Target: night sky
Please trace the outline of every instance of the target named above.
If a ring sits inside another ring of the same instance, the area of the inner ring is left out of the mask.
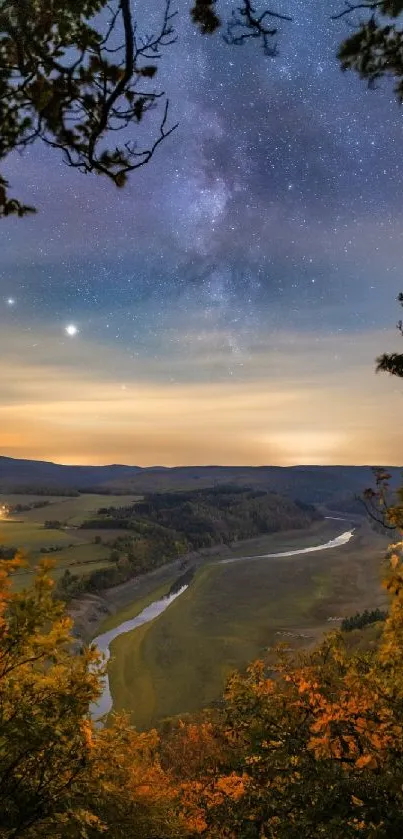
[[[95,176],[85,176],[66,168],[59,155],[41,146],[8,160],[2,170],[11,182],[12,194],[39,207],[36,217],[1,221],[0,286],[0,392],[1,454],[71,463],[200,464],[403,463],[403,444],[400,433],[402,393],[398,380],[374,373],[374,359],[380,352],[402,349],[394,324],[399,315],[395,297],[403,288],[402,112],[386,84],[371,92],[351,73],[341,73],[336,56],[337,45],[349,32],[346,20],[334,22],[329,17],[342,3],[285,0],[278,8],[295,19],[280,26],[278,57],[270,60],[257,46],[229,47],[217,37],[202,37],[187,20],[188,3],[177,22],[180,38],[161,62],[160,79],[171,100],[171,119],[180,125],[147,166],[133,175],[124,191]]]

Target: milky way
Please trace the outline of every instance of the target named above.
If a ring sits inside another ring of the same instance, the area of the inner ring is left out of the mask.
[[[352,73],[341,74],[336,57],[337,45],[349,32],[346,20],[331,21],[331,15],[342,3],[285,2],[277,7],[294,19],[279,26],[278,56],[271,60],[255,45],[232,47],[196,32],[183,12],[178,18],[179,41],[164,55],[159,77],[171,101],[171,120],[180,124],[147,166],[135,174],[122,192],[104,180],[70,171],[56,154],[39,147],[8,161],[4,171],[18,197],[39,207],[37,217],[2,222],[0,313],[4,340],[17,377],[25,365],[35,365],[36,376],[56,367],[68,382],[77,375],[132,396],[124,428],[109,427],[88,459],[100,462],[113,456],[113,432],[123,434],[126,442],[118,455],[131,462],[220,460],[220,443],[200,452],[200,431],[187,442],[184,450],[170,439],[155,456],[136,431],[138,403],[133,395],[139,381],[169,389],[177,386],[247,386],[256,381],[264,394],[281,384],[295,394],[296,381],[312,389],[312,415],[303,413],[302,429],[268,413],[249,451],[232,428],[213,427],[219,439],[232,434],[233,446],[225,452],[226,462],[252,462],[354,459],[354,442],[373,398],[401,399],[390,382],[369,379],[360,396],[357,390],[364,366],[372,377],[373,356],[394,344],[395,299],[402,286],[403,231],[401,142],[402,115],[390,88],[369,91]],[[356,401],[356,422],[341,412],[337,429],[347,428],[345,445],[327,418],[317,421],[317,404],[334,380],[339,405],[349,406],[352,392]],[[83,456],[83,446],[45,446],[43,422],[31,444],[37,454],[68,460]],[[46,403],[14,388],[2,397],[9,423],[13,405]],[[21,436],[10,434],[6,453],[30,454]],[[374,442],[382,432],[380,417],[369,440],[370,452],[359,452],[359,459],[371,461]],[[81,394],[76,407],[92,428],[98,421],[93,410],[87,415]],[[79,323],[80,341],[66,341],[66,325]],[[164,420],[147,407],[157,432],[163,434]],[[237,428],[242,434],[246,419],[241,412]],[[391,458],[390,449],[377,448],[377,454]],[[316,437],[305,450],[300,441]],[[403,457],[403,447],[394,454],[395,462]],[[225,17],[231,3],[219,6]]]

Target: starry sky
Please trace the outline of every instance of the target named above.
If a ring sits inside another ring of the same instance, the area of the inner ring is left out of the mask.
[[[397,380],[374,373],[374,358],[383,351],[402,350],[394,324],[399,316],[395,297],[403,289],[402,112],[387,84],[372,92],[351,73],[341,73],[336,56],[337,45],[349,32],[346,20],[330,20],[342,1],[284,0],[276,8],[293,16],[293,22],[280,24],[277,58],[266,58],[257,46],[229,47],[217,37],[202,37],[188,21],[187,4],[179,2],[178,42],[163,55],[159,78],[171,100],[171,119],[180,125],[145,167],[133,175],[123,191],[97,176],[84,176],[66,167],[57,153],[40,146],[8,159],[2,170],[18,197],[39,207],[37,216],[1,221],[0,282],[0,454],[70,463],[201,464],[403,463],[403,443],[399,430],[403,396]],[[218,9],[226,16],[232,3],[222,0]],[[147,3],[138,12],[144,26]],[[162,10],[155,0],[153,15]]]

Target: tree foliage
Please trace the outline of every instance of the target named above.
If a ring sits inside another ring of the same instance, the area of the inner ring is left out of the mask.
[[[0,576],[0,838],[7,839],[14,837],[68,837],[84,839],[105,833],[117,839],[124,836],[146,839],[180,836],[182,832],[180,819],[176,815],[176,791],[158,758],[158,738],[156,732],[137,734],[128,724],[125,718],[116,719],[108,728],[96,728],[90,718],[90,706],[100,695],[102,670],[96,650],[87,647],[77,650],[77,643],[71,634],[72,622],[67,616],[63,605],[54,599],[48,564],[41,564],[33,587],[21,593],[12,592],[9,576],[22,564],[21,556],[1,563]]]
[[[173,125],[168,126],[168,103],[162,92],[154,89],[153,82],[161,52],[175,40],[170,0],[166,0],[158,30],[149,35],[139,36],[133,19],[130,0],[117,0],[109,4],[103,0],[18,0],[4,0],[0,4],[0,158],[4,158],[11,150],[24,148],[39,139],[62,152],[67,164],[85,173],[92,172],[107,175],[118,187],[124,184],[128,173],[147,162],[159,144],[174,129]],[[112,141],[114,134],[139,123],[149,111],[153,110],[160,100],[164,100],[158,129],[149,144],[143,147],[130,138],[115,147]],[[4,179],[0,185],[0,201],[4,216],[14,211],[21,215],[30,209],[7,197],[7,185]]]
[[[399,101],[403,102],[403,33],[399,25],[399,19],[403,10],[403,0],[366,0],[355,2],[346,1],[344,9],[334,16],[338,18],[346,16],[355,21],[356,25],[353,33],[344,41],[339,50],[341,65],[344,70],[351,69],[357,72],[361,78],[367,80],[370,86],[375,86],[378,81],[384,77],[391,77],[395,83],[395,91]],[[363,13],[368,12],[363,19]]]
[[[387,372],[400,378],[403,378],[403,354],[399,353],[383,353],[377,360],[377,372]],[[399,319],[397,327],[401,335],[403,335],[403,321]],[[403,306],[403,292],[398,295],[398,302]]]
[[[109,177],[119,188],[124,185],[130,173],[149,162],[159,146],[178,126],[169,116],[169,102],[162,87],[157,84],[159,62],[165,51],[176,42],[175,21],[177,10],[170,0],[161,0],[160,19],[150,30],[146,14],[144,23],[136,18],[133,0],[0,0],[0,160],[4,160],[10,152],[23,149],[39,140],[60,151],[66,164],[84,173],[96,173]],[[343,69],[353,69],[372,84],[385,75],[394,76],[398,98],[403,100],[403,62],[402,33],[398,27],[398,19],[403,7],[403,0],[386,0],[352,3],[348,0],[345,7],[336,17],[351,15],[357,10],[367,10],[370,14],[341,45],[339,55]],[[226,45],[260,44],[266,57],[277,55],[278,22],[291,21],[289,16],[269,7],[261,0],[237,0],[226,21],[218,14],[216,0],[195,0],[188,10],[196,27],[205,35],[221,31]],[[35,209],[10,196],[8,181],[0,175],[0,217],[15,214],[22,216]]]
[[[365,610],[350,617],[344,618],[340,626],[341,630],[347,632],[352,631],[355,629],[361,629],[372,624],[385,620],[387,616],[387,612],[378,608],[371,610]]]
[[[169,0],[161,0],[160,22],[151,29],[146,19],[141,34],[141,22],[135,18],[132,0],[0,0],[0,161],[13,150],[21,150],[39,140],[61,152],[66,163],[84,173],[96,173],[109,177],[119,188],[125,184],[128,174],[149,162],[158,147],[175,129],[176,125],[169,117],[169,102],[163,90],[155,85],[159,61],[166,49],[176,41],[175,22],[177,11]],[[286,17],[269,11],[258,12],[249,0],[241,0],[228,25],[226,39],[228,43],[241,43],[248,37],[258,38],[267,53],[277,29],[266,25],[266,19]],[[215,0],[196,0],[189,11],[194,23],[203,34],[213,34],[223,23],[215,10]],[[6,179],[0,176],[0,216],[33,212],[33,208],[10,196]],[[144,131],[139,125],[147,116],[147,127]]]

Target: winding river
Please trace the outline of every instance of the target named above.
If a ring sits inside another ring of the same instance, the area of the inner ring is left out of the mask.
[[[172,602],[184,592],[188,587],[188,585],[184,585],[175,592],[160,599],[152,603],[142,610],[137,616],[122,623],[111,630],[100,635],[93,639],[92,644],[96,645],[106,661],[110,659],[110,644],[117,637],[143,625],[153,620],[164,612]],[[99,718],[107,714],[112,710],[113,704],[108,675],[103,678],[104,685],[102,694],[97,703],[93,704],[90,709],[91,713],[94,718]]]
[[[110,645],[115,638],[147,623],[152,621],[160,615],[188,588],[188,584],[182,586],[176,591],[152,603],[135,617],[122,623],[113,629],[98,636],[92,641],[103,654],[106,661],[110,659]],[[323,544],[292,550],[255,556],[243,556],[219,560],[219,564],[227,564],[246,560],[256,560],[294,556],[338,547],[347,544],[353,536],[354,530],[349,530]],[[111,711],[113,706],[113,701],[110,689],[108,674],[104,678],[103,692],[98,702],[93,704],[90,710],[94,719],[98,720]]]
[[[269,553],[261,555],[247,556],[237,557],[225,559],[220,561],[220,564],[227,564],[245,560],[256,560],[268,558],[276,558],[287,557],[314,552],[337,547],[348,543],[353,535],[354,530],[349,530],[332,539],[327,542],[320,545],[312,546],[300,549],[295,549],[287,551],[274,553]]]

